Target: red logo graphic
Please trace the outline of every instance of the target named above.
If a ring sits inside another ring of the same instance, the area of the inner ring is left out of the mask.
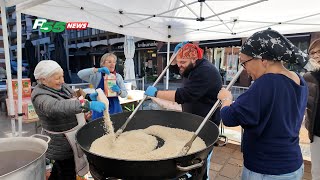
[[[69,30],[83,30],[87,28],[88,26],[88,22],[68,22],[66,25],[66,29]]]

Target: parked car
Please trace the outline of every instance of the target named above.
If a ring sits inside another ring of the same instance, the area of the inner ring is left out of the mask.
[[[29,65],[26,60],[22,60],[22,76],[28,76],[29,69]],[[17,61],[15,60],[11,60],[11,74],[16,75],[17,75],[17,68],[18,70],[17,65]]]

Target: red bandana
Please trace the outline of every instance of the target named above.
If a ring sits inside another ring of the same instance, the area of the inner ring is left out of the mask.
[[[197,46],[193,44],[189,43],[185,45],[180,49],[180,50],[177,56],[178,57],[182,59],[202,59],[203,55],[203,50]]]

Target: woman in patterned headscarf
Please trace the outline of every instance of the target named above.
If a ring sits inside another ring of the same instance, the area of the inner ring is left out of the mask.
[[[300,180],[303,175],[303,160],[301,151],[299,145],[299,132],[303,118],[307,102],[307,96],[308,90],[306,82],[300,75],[285,68],[282,63],[283,62],[299,65],[303,67],[307,62],[306,55],[282,35],[273,30],[269,29],[252,34],[243,45],[240,54],[240,63],[255,82],[251,86],[248,91],[244,93],[233,102],[231,92],[222,88],[217,97],[222,101],[221,113],[222,122],[227,126],[236,126],[240,125],[244,129],[243,142],[243,147],[244,165],[242,175],[243,180],[277,179]]]

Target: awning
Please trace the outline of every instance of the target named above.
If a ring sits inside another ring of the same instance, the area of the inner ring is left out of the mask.
[[[236,46],[240,46],[242,45],[242,41],[241,38],[235,38],[233,39],[228,39],[214,40],[200,41],[199,46],[203,48],[204,47],[212,48],[217,47],[227,47]]]
[[[167,53],[167,43],[164,43],[162,47],[161,47],[159,51],[158,49],[158,54],[162,54]],[[172,43],[174,44],[170,43],[170,53],[173,53],[174,51],[174,49],[177,44],[178,43]]]
[[[311,36],[311,34],[309,33],[299,33],[295,34],[291,34],[283,35],[290,40],[292,39],[301,38],[310,38]]]
[[[136,42],[135,45],[136,48],[134,49],[138,50],[142,50],[153,49],[157,49],[158,42],[153,40],[141,40],[143,41]]]
[[[89,55],[97,56],[101,56],[106,53],[107,53],[107,50],[95,50],[97,51],[89,52]]]
[[[118,43],[116,43],[112,45],[111,46],[111,52],[123,52],[124,50],[124,43],[122,42]]]
[[[303,51],[308,49],[309,43],[311,39],[311,34],[309,33],[298,33],[300,34],[295,34],[283,35],[295,45],[303,50]],[[304,49],[297,44],[302,43],[304,42],[308,42],[307,43],[305,46],[306,49]]]
[[[69,56],[88,56],[89,55],[89,51],[85,51],[81,50],[83,51],[69,52]]]

